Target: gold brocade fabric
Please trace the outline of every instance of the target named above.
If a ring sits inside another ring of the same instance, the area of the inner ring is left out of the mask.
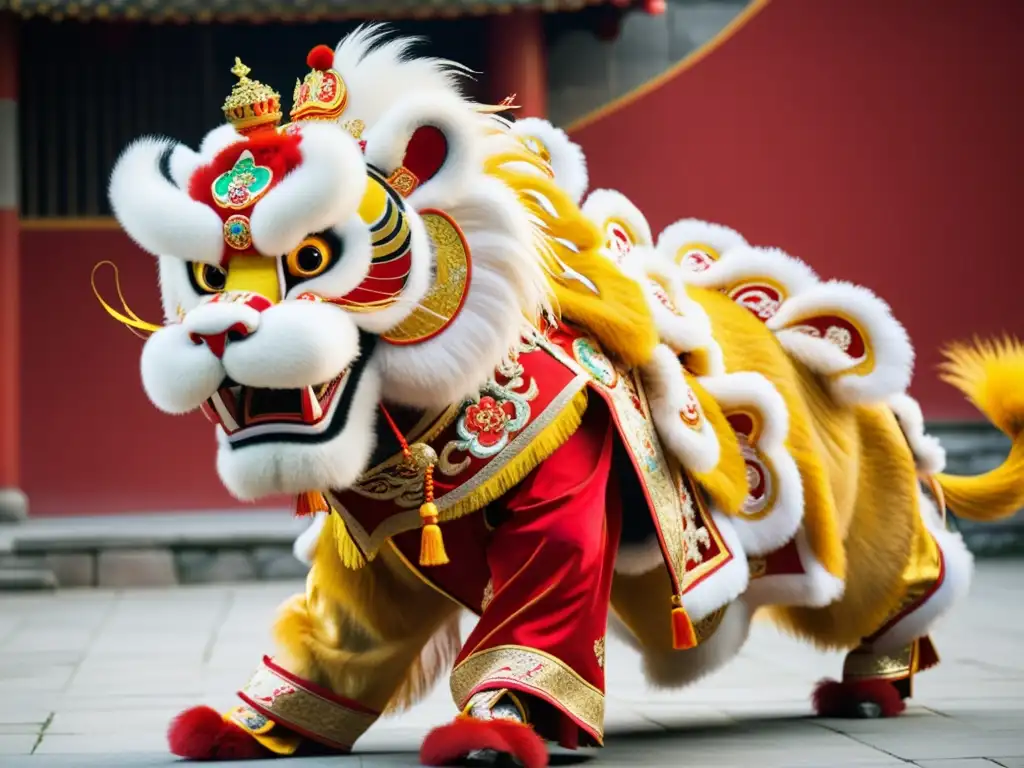
[[[897,653],[891,654],[879,654],[863,649],[857,649],[849,653],[844,661],[843,680],[848,681],[869,679],[894,681],[909,678],[917,669],[917,643],[911,643]]]
[[[887,618],[882,627],[872,637],[880,636],[908,613],[918,607],[937,588],[943,575],[944,566],[941,552],[933,536],[922,524],[918,528],[914,540],[912,552],[901,578],[904,586],[904,593],[898,605]]]
[[[258,668],[239,695],[246,703],[276,723],[315,735],[318,741],[335,748],[348,749],[378,718],[378,714],[352,709],[329,699],[295,681],[284,677],[264,662]]]
[[[566,664],[553,656],[522,646],[506,645],[492,648],[469,656],[454,669],[451,676],[451,690],[453,698],[460,709],[464,708],[473,694],[483,686],[497,684],[532,693],[542,699],[556,702],[599,737],[603,737],[604,709],[604,695],[596,688],[585,681]]]

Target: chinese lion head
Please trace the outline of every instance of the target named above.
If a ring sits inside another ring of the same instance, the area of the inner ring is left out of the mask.
[[[410,40],[385,40],[381,28],[370,26],[349,35],[334,51],[321,45],[309,54],[310,73],[296,85],[289,123],[283,126],[279,93],[252,78],[240,60],[232,71],[239,79],[223,107],[227,123],[206,135],[197,152],[166,138],[141,138],[124,151],[111,176],[110,197],[115,215],[129,237],[158,260],[165,323],[148,337],[140,363],[147,397],[162,411],[178,415],[201,409],[216,426],[219,474],[230,493],[242,499],[349,486],[367,466],[374,448],[380,400],[421,409],[443,407],[476,391],[550,302],[537,219],[513,186],[499,178],[509,164],[528,177],[531,156],[490,108],[470,102],[458,89],[459,66],[448,61],[407,56]]]

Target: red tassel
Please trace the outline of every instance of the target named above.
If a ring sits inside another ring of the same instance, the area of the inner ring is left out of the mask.
[[[420,749],[420,762],[426,766],[444,766],[457,764],[471,752],[483,749],[489,749],[513,757],[525,768],[547,768],[549,761],[545,743],[529,726],[512,721],[499,719],[484,721],[465,716],[459,716],[450,724],[436,728],[428,734]]]
[[[311,516],[321,512],[327,512],[331,509],[322,493],[316,492],[306,492],[298,495],[296,501],[296,507],[295,514],[300,517]]]
[[[274,755],[238,726],[225,720],[217,711],[209,707],[201,706],[182,711],[172,722],[168,731],[169,750],[176,756],[198,761],[220,760],[260,759]]]
[[[697,639],[693,625],[685,609],[681,606],[673,607],[672,614],[672,623],[673,645],[674,649],[679,650],[684,650],[692,648],[697,645]]]
[[[916,640],[918,657],[918,662],[916,672],[922,672],[935,666],[939,663],[940,659],[936,649],[929,636],[926,635]]]

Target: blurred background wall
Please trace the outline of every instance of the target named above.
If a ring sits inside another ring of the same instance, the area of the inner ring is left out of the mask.
[[[524,114],[545,115],[570,131],[588,153],[593,184],[621,189],[645,211],[656,231],[686,215],[733,225],[755,243],[779,246],[810,262],[820,274],[865,284],[889,301],[917,344],[919,359],[913,392],[938,426],[970,430],[978,415],[933,374],[942,343],[974,333],[1024,332],[1018,296],[1024,273],[1012,239],[1024,192],[1024,117],[1017,104],[1024,63],[1024,4],[1013,0],[812,0],[605,2],[536,3],[379,1],[307,3],[161,0],[99,4],[0,0],[0,87],[0,99],[17,100],[19,214],[0,220],[0,347],[0,488],[13,484],[28,493],[33,517],[236,507],[215,477],[213,433],[201,415],[173,418],[157,413],[142,394],[137,368],[141,342],[107,316],[91,293],[89,273],[99,259],[117,263],[128,304],[146,320],[159,321],[155,263],[131,244],[110,219],[104,188],[111,164],[126,143],[142,133],[164,133],[194,145],[218,120],[235,55],[287,97],[312,44],[334,43],[361,18],[390,12],[401,31],[428,36],[424,51],[458,60],[483,73],[470,86],[478,98],[497,101],[514,91]],[[105,296],[115,295],[108,273],[100,278]],[[995,453],[1003,444],[981,432]]]

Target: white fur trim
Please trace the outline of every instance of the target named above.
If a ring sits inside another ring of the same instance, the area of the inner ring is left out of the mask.
[[[754,446],[747,446],[741,437],[741,446],[748,461],[757,461],[765,472],[769,471],[751,448],[762,454],[773,471],[769,479],[775,495],[774,503],[759,520],[740,515],[731,519],[743,547],[748,555],[763,555],[778,549],[795,535],[803,519],[804,500],[801,476],[795,462],[785,446],[789,431],[789,417],[784,400],[772,384],[759,373],[741,372],[722,376],[700,378],[700,382],[721,407],[726,416],[735,411],[747,411],[760,419],[761,431]],[[748,510],[750,499],[743,507]]]
[[[770,576],[765,576],[751,580],[743,598],[753,609],[765,605],[798,606],[817,608],[827,606],[841,597],[845,588],[844,582],[828,572],[815,557],[807,540],[805,531],[801,528],[795,538],[798,555],[805,573]]]
[[[447,211],[465,233],[473,264],[469,290],[459,315],[441,334],[420,344],[401,346],[381,344],[376,353],[382,371],[389,400],[419,408],[443,407],[473,394],[494,374],[494,370],[518,343],[527,318],[537,317],[546,305],[548,286],[536,247],[534,226],[510,189],[495,179],[481,176],[466,188],[463,197]]]
[[[755,306],[750,299],[738,302],[751,310],[765,322],[780,310],[779,303],[784,305],[795,296],[819,284],[817,276],[808,265],[778,249],[747,246],[738,246],[721,255],[721,259],[702,272],[685,273],[684,282],[702,287],[720,290],[728,294],[747,284],[757,285],[769,281],[780,286],[784,294],[780,302],[767,302]]]
[[[713,634],[694,648],[683,650],[656,650],[643,647],[636,637],[613,612],[609,617],[609,631],[642,655],[644,675],[648,683],[658,688],[679,688],[695,682],[719,669],[736,656],[748,638],[752,612],[742,599],[733,602],[729,605],[720,623]]]
[[[336,47],[333,66],[342,76],[347,87],[348,97],[345,110],[340,119],[341,124],[357,118],[367,126],[374,126],[388,110],[414,96],[422,98],[436,93],[443,97],[459,96],[461,83],[470,73],[469,69],[453,61],[417,55],[414,47],[424,38],[395,36],[392,28],[385,24],[371,23],[361,25],[342,39]]]
[[[515,121],[510,128],[513,135],[525,138],[533,138],[543,145],[550,157],[550,164],[555,176],[555,183],[570,195],[578,205],[581,201],[588,188],[588,172],[586,158],[580,146],[572,141],[564,131],[547,121],[540,118],[531,117]]]
[[[581,208],[583,214],[593,222],[607,235],[606,228],[609,222],[614,219],[622,220],[630,229],[634,245],[653,247],[653,238],[650,226],[646,218],[633,202],[622,193],[612,189],[594,189],[587,197]]]
[[[244,137],[240,135],[230,123],[225,123],[207,133],[199,145],[199,153],[206,162],[214,159],[219,152],[236,142],[242,141]]]
[[[366,161],[388,175],[403,164],[410,140],[418,128],[431,125],[443,132],[446,142],[446,153],[441,168],[430,178],[423,181],[407,199],[414,210],[435,208],[446,211],[463,200],[467,186],[481,175],[483,137],[479,116],[467,108],[461,100],[453,96],[435,95],[411,96],[388,111],[364,135]]]
[[[333,439],[320,443],[297,443],[277,442],[252,445],[232,450],[223,430],[218,426],[216,430],[218,442],[217,467],[221,480],[230,493],[240,500],[248,501],[274,494],[293,494],[330,488],[343,489],[351,486],[366,469],[375,445],[375,426],[381,394],[380,377],[371,360],[355,384],[357,388],[342,428]]]
[[[878,402],[906,390],[912,376],[914,357],[913,349],[902,325],[894,319],[887,304],[866,288],[843,282],[829,281],[804,291],[786,301],[768,323],[788,352],[818,373],[834,378],[830,383],[831,394],[839,403],[850,404]],[[798,330],[807,318],[832,314],[841,315],[854,323],[865,336],[864,341],[869,354],[874,357],[874,368],[866,374],[842,374],[860,363],[863,358],[854,359],[833,343]]]
[[[352,364],[360,354],[358,331],[350,316],[338,307],[325,302],[287,301],[273,306],[258,315],[258,327],[242,343],[227,343],[223,356],[223,363],[226,373],[239,384],[260,388],[286,389],[313,386],[331,381]],[[192,316],[205,308],[201,307],[185,317],[185,327],[190,328]],[[225,318],[222,329],[232,326]]]
[[[171,140],[153,137],[146,137],[135,141],[122,153],[111,174],[109,196],[114,215],[127,234],[144,250],[155,256],[172,255],[182,259],[219,264],[223,246],[223,224],[219,216],[209,207],[190,198],[188,194],[162,175],[159,168],[162,155],[176,146]]]
[[[301,562],[307,566],[312,566],[318,542],[328,518],[328,513],[320,513],[315,514],[311,525],[301,534],[297,537],[293,545],[293,555]]]
[[[917,468],[923,472],[930,474],[936,474],[944,471],[946,464],[946,452],[938,438],[926,433],[923,414],[918,402],[906,393],[900,393],[889,398],[888,402],[901,427],[913,454]]]
[[[735,230],[725,226],[695,219],[684,219],[674,223],[661,232],[657,240],[657,252],[665,261],[688,271],[701,271],[707,268],[711,261],[721,258],[727,251],[748,245],[746,239]],[[695,259],[682,258],[687,254],[679,251],[687,246],[694,247],[705,246],[713,249],[713,253],[702,255]]]
[[[655,426],[664,445],[686,469],[701,473],[712,471],[719,462],[721,449],[715,432],[704,413],[695,394],[685,378],[682,367],[672,349],[660,343],[655,349],[650,361],[643,365],[641,371]],[[696,409],[699,416],[699,426],[695,428],[688,426],[681,418],[681,412],[688,408]]]
[[[301,163],[274,186],[254,207],[251,217],[252,240],[256,248],[267,256],[280,256],[295,248],[306,235],[344,224],[357,209],[368,181],[358,146],[350,135],[332,123],[312,122],[302,124],[299,147],[302,157]]]
[[[880,653],[890,653],[929,633],[936,622],[949,612],[951,608],[967,596],[973,576],[974,566],[973,556],[966,546],[960,534],[944,529],[932,500],[919,493],[919,500],[921,515],[929,532],[934,538],[943,558],[944,574],[942,583],[926,601],[871,643],[871,649]]]
[[[738,597],[746,590],[749,580],[749,566],[741,543],[729,518],[712,509],[710,523],[716,527],[725,545],[731,553],[730,559],[716,571],[693,587],[684,586],[683,605],[692,621],[699,621]]]
[[[217,389],[225,376],[223,365],[205,345],[196,345],[190,340],[188,330],[180,324],[173,324],[162,328],[151,335],[144,344],[141,357],[141,374],[144,391],[154,406],[165,413],[184,414],[199,408]]]
[[[187,194],[191,176],[199,167],[203,161],[201,154],[184,145],[179,143],[172,149],[168,162],[169,172],[172,180],[176,186]]]
[[[701,305],[690,297],[681,279],[681,270],[673,265],[665,264],[649,248],[636,248],[638,270],[643,276],[642,283],[658,329],[660,339],[678,353],[704,351],[718,360],[723,356],[714,339],[712,325],[709,317]],[[717,354],[712,355],[711,347],[717,348]]]

